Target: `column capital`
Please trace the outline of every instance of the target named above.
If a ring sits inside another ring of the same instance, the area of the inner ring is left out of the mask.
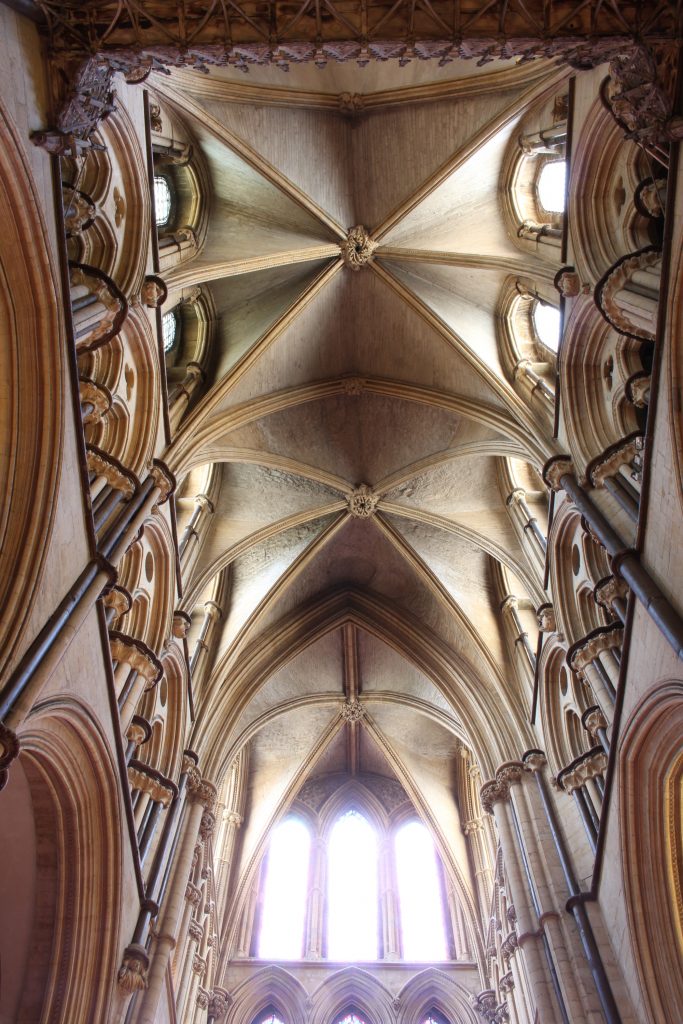
[[[545,464],[542,470],[542,477],[544,481],[552,490],[557,491],[562,490],[561,477],[567,474],[575,474],[574,464],[568,455],[554,455]]]
[[[138,944],[130,944],[124,951],[122,962],[117,974],[117,983],[120,988],[130,993],[146,989],[148,984],[147,975],[150,963],[149,955],[144,947]]]

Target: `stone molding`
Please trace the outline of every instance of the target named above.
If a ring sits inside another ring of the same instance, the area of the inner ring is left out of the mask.
[[[352,271],[358,271],[369,264],[378,245],[376,241],[372,239],[363,225],[357,225],[349,230],[346,240],[339,245],[343,261]]]
[[[209,1016],[213,1016],[216,1024],[220,1024],[232,1003],[232,998],[227,990],[218,987],[213,990],[208,1008]]]
[[[597,743],[598,731],[605,731],[609,726],[600,706],[595,706],[587,709],[583,714],[581,720],[584,727]]]

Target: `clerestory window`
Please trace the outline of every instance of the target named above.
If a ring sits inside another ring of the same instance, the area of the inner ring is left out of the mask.
[[[560,339],[561,323],[559,308],[538,300],[533,304],[532,315],[533,326],[538,341],[553,353],[557,353]]]
[[[538,197],[541,208],[549,213],[559,214],[563,212],[565,208],[566,174],[567,168],[565,160],[553,160],[543,164],[536,185]]]
[[[178,318],[175,312],[171,311],[163,316],[162,321],[162,335],[164,350],[165,353],[169,353],[175,346],[178,339]]]
[[[284,1024],[284,1020],[278,1011],[272,1007],[269,1007],[258,1015],[251,1024]]]
[[[395,847],[398,887],[401,918],[402,951],[405,959],[421,961],[440,961],[448,959],[448,949],[446,939],[442,885],[434,842],[428,830],[422,823],[414,820],[401,827],[395,835]]]
[[[303,946],[311,841],[310,830],[300,818],[289,817],[276,828],[271,840],[266,863],[262,918],[257,955],[264,959],[300,959],[304,952]]]
[[[154,194],[155,214],[157,229],[166,226],[169,222],[171,213],[172,199],[171,189],[168,180],[164,177],[160,175],[155,175],[154,180]]]
[[[369,821],[353,808],[339,818],[331,831],[328,848],[328,915],[327,954],[330,959],[345,961],[374,960],[378,958],[378,855],[376,834]]]

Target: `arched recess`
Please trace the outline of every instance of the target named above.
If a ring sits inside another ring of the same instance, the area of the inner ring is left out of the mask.
[[[470,993],[444,972],[434,968],[428,968],[418,974],[409,981],[399,993],[400,1007],[397,1018],[397,1024],[421,1024],[424,1017],[431,1009],[437,1009],[450,1024],[480,1024],[479,1018],[470,1004]]]
[[[51,245],[30,167],[25,158],[23,141],[5,107],[0,104],[0,229],[3,241],[0,257],[0,309],[3,386],[0,393],[0,435],[5,439],[0,454],[0,493],[4,496],[0,510],[0,607],[4,608],[0,635],[0,677],[16,655],[17,647],[31,640],[25,629],[41,579],[45,556],[49,549],[61,465],[64,411],[64,337],[59,290],[50,260]]]
[[[620,774],[621,847],[625,880],[625,898],[637,971],[650,1022],[654,1024],[678,1024],[683,1016],[683,756],[680,739],[683,734],[683,681],[664,681],[637,706],[625,731],[619,760]]]
[[[561,638],[555,634],[544,644],[539,666],[541,724],[548,761],[552,772],[556,774],[592,745],[588,735],[580,724],[580,717],[590,703],[583,689],[583,685],[574,675],[566,664],[567,647]],[[579,732],[575,731],[577,722]]]
[[[565,501],[556,510],[549,539],[551,572],[550,580],[558,631],[564,635],[568,647],[580,640],[596,627],[605,623],[604,613],[596,603],[590,614],[596,616],[588,621],[588,607],[582,596],[588,587],[591,591],[599,581],[609,574],[610,570],[604,549],[584,531],[580,515],[572,503]]]
[[[231,1024],[252,1024],[255,1018],[267,1008],[272,1005],[281,1013],[284,1024],[306,1024],[308,1017],[306,1006],[307,1000],[306,992],[300,982],[286,970],[278,966],[269,966],[254,974],[233,991],[233,1004],[231,1012]]]
[[[368,1024],[393,1024],[394,1018],[391,993],[373,974],[352,965],[339,971],[324,980],[311,996],[311,1007],[308,1018],[309,1024],[334,1024],[345,1011],[358,1013]]]
[[[110,1019],[120,950],[119,919],[121,900],[122,825],[118,796],[120,781],[100,727],[85,706],[71,699],[58,699],[37,707],[20,733],[21,754],[18,762],[28,784],[33,821],[35,866],[34,915],[15,1018],[19,1022],[49,1022],[53,1024],[85,1024]]]

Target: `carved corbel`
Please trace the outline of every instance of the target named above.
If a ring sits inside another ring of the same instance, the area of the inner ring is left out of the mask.
[[[117,974],[117,983],[120,988],[130,993],[146,989],[148,984],[148,971],[150,963],[149,956],[145,948],[137,944],[130,944],[124,951],[122,962]]]
[[[158,459],[154,459],[150,474],[155,484],[160,490],[160,494],[156,502],[157,506],[163,504],[175,491],[177,485],[176,478],[165,463]]]

